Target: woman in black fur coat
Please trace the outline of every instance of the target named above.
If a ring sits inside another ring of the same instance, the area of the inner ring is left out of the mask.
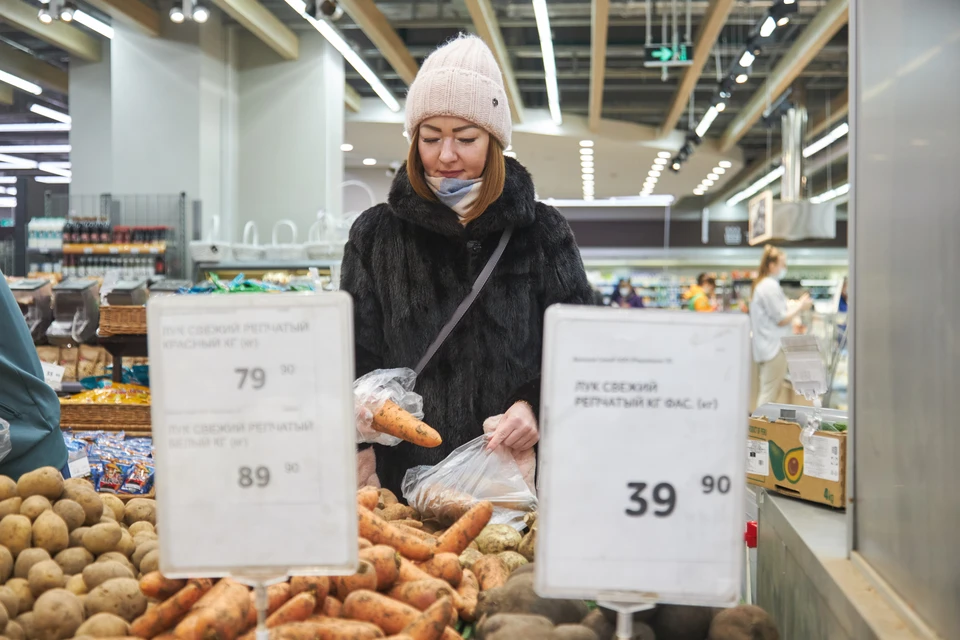
[[[479,38],[466,36],[441,47],[425,61],[407,96],[406,125],[411,144],[406,165],[398,171],[386,202],[363,213],[353,225],[343,259],[341,288],[354,298],[357,376],[379,369],[416,366],[451,315],[468,293],[508,227],[513,230],[505,251],[479,297],[418,378],[415,390],[424,398],[424,420],[442,434],[444,444],[431,450],[403,442],[397,446],[365,448],[358,456],[361,484],[372,480],[374,453],[378,481],[398,495],[405,471],[414,466],[437,464],[456,448],[482,434],[485,418],[505,414],[489,443],[523,452],[537,444],[543,319],[546,308],[555,303],[590,304],[592,294],[573,235],[565,219],[555,209],[536,201],[531,175],[518,162],[502,155],[510,143],[511,119],[501,75],[491,53]]]

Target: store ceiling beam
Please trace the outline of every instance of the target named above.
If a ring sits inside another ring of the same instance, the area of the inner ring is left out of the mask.
[[[666,135],[673,131],[689,101],[690,96],[698,83],[704,67],[734,5],[734,0],[713,0],[707,10],[704,21],[699,30],[695,43],[692,63],[684,72],[671,105],[660,128],[661,135]]]
[[[67,72],[4,43],[0,43],[0,69],[39,85],[43,88],[65,94],[69,92],[69,85]]]
[[[829,111],[825,111],[820,119],[809,127],[806,135],[808,140],[818,137],[833,125],[843,119],[847,117],[849,111],[848,98],[848,91],[844,90],[831,101]]]
[[[609,22],[610,0],[593,0],[591,4],[591,51],[590,84],[588,104],[588,128],[592,131],[598,131],[602,117],[605,79],[607,46]]]
[[[152,37],[159,37],[161,21],[159,12],[145,3],[141,0],[86,0],[86,2],[102,12],[110,16],[112,20],[132,26]]]
[[[384,57],[408,86],[412,83],[418,71],[419,67],[402,40],[373,0],[340,0],[339,4],[361,28],[364,33],[382,53]]]
[[[361,96],[352,86],[345,82],[344,91],[344,102],[347,109],[352,112],[359,113],[361,109]]]
[[[489,0],[464,0],[478,34],[491,50],[502,72],[507,95],[514,123],[522,123],[524,118],[524,108],[521,94],[519,90],[508,50],[504,41],[494,8]]]
[[[281,56],[284,60],[296,60],[299,55],[299,39],[297,35],[269,10],[257,0],[213,0],[214,4]]]
[[[759,120],[770,99],[774,99],[781,95],[801,74],[804,69],[816,56],[819,52],[848,21],[848,0],[829,0],[798,37],[792,46],[743,108],[739,111],[722,136],[719,147],[720,152],[726,152],[741,139],[746,132]]]
[[[57,47],[88,62],[98,62],[101,58],[101,40],[63,21],[56,20],[47,26],[38,20],[36,7],[19,0],[0,0],[0,18],[17,29]]]

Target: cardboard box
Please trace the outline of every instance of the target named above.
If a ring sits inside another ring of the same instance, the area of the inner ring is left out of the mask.
[[[846,493],[845,489],[847,440],[846,433],[826,432],[820,431],[814,436],[812,446],[804,447],[800,442],[801,427],[798,423],[780,420],[771,422],[763,418],[751,418],[747,446],[747,478],[749,483],[782,494],[839,508],[845,508]]]

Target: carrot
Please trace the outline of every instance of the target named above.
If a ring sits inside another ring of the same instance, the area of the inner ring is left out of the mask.
[[[474,564],[472,568],[478,580],[481,591],[486,591],[490,589],[502,586],[505,584],[509,576],[509,569],[500,557],[493,555],[487,555],[477,560]]]
[[[378,507],[380,499],[380,494],[377,488],[371,486],[367,486],[358,490],[357,495],[357,501],[359,506],[372,510]]]
[[[403,525],[416,530],[423,530],[423,523],[419,520],[408,518],[392,521],[395,526],[399,525]]]
[[[350,593],[361,589],[376,590],[378,586],[378,580],[377,571],[370,562],[360,559],[357,570],[353,575],[335,577],[332,581],[333,585],[333,590],[337,598],[344,599]]]
[[[392,548],[385,545],[377,545],[360,551],[359,555],[360,559],[370,563],[375,568],[377,579],[376,590],[384,590],[390,587],[398,580],[401,561],[400,555]]]
[[[433,557],[436,544],[418,538],[412,534],[398,529],[368,510],[359,506],[358,510],[359,526],[359,532],[361,536],[368,539],[376,544],[384,544],[395,548],[404,556],[414,560],[427,560]]]
[[[446,581],[454,587],[458,586],[462,577],[462,568],[460,564],[458,555],[453,553],[439,553],[429,560],[419,565],[421,569],[432,576]]]
[[[340,618],[342,613],[342,605],[341,601],[331,596],[327,596],[322,606],[321,615],[330,618]]]
[[[330,592],[331,586],[329,577],[323,576],[293,576],[290,581],[290,595],[294,596],[304,592],[312,593],[318,603],[323,601]]]
[[[493,513],[493,504],[488,501],[483,501],[474,505],[438,538],[438,552],[450,552],[459,556],[480,533],[488,523]]]
[[[421,529],[411,527],[401,523],[404,521],[392,521],[390,524],[401,531],[413,535],[422,540],[427,541],[428,544],[432,542],[432,543],[436,544],[437,540],[435,536]]]
[[[216,599],[210,599],[201,607],[196,607],[176,627],[174,632],[178,640],[235,640],[245,627],[251,604],[248,587],[225,578],[218,585],[226,581],[227,586],[222,589]],[[213,592],[213,588],[207,594]]]
[[[171,630],[160,635],[155,636],[153,640],[177,640],[174,634]]]
[[[373,546],[373,543],[366,539],[361,537],[358,541],[358,545],[360,550],[367,549]]]
[[[441,598],[429,607],[411,623],[404,628],[403,632],[409,635],[416,640],[440,640],[443,635],[448,622],[455,611],[451,600],[447,598]]]
[[[479,590],[479,583],[474,573],[469,569],[464,569],[461,581],[457,591],[459,602],[457,603],[460,618],[467,622],[473,622],[476,618],[476,609],[478,604]]]
[[[449,598],[456,606],[460,600],[456,591],[447,583],[438,579],[431,579],[421,581],[402,583],[396,586],[388,592],[389,597],[409,605],[421,611],[425,610],[440,599]],[[455,610],[452,615],[456,616]]]
[[[328,619],[318,619],[314,620],[283,625],[270,630],[269,640],[372,640],[384,638],[384,633],[374,625],[368,623],[348,620]]]
[[[373,623],[389,634],[398,634],[408,625],[412,623],[420,614],[415,608],[384,595],[372,591],[360,590],[349,595],[343,604],[343,616],[349,619],[362,620]],[[445,640],[455,640],[462,637],[447,626],[442,637]]]
[[[268,617],[278,610],[283,604],[289,600],[291,596],[290,589],[290,584],[286,582],[282,582],[271,585],[267,587],[267,597],[268,601],[267,614]],[[257,623],[256,599],[255,592],[251,591],[250,594],[251,604],[247,622],[247,628],[254,627]]]
[[[377,431],[391,435],[419,446],[430,448],[436,447],[443,443],[439,433],[392,401],[387,400],[381,408],[373,417],[372,428]]]
[[[175,626],[213,585],[211,580],[205,579],[191,580],[171,597],[161,602],[133,621],[130,627],[130,634],[143,638],[152,638]]]
[[[304,592],[290,599],[268,618],[265,623],[268,628],[279,626],[286,623],[303,621],[312,615],[317,605],[316,597],[312,593]]]
[[[149,598],[153,598],[165,600],[184,588],[187,584],[187,580],[179,580],[169,579],[165,577],[159,571],[156,571],[145,574],[139,581],[139,586],[142,593]]]
[[[400,583],[417,581],[433,579],[433,577],[418,566],[405,558],[401,557],[400,562],[400,566],[398,580]]]
[[[216,582],[211,589],[207,591],[193,607],[194,610],[208,606],[212,602],[216,601],[225,593],[229,590],[231,586],[238,583],[227,578],[224,578]]]

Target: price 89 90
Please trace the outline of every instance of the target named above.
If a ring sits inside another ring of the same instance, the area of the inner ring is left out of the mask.
[[[661,482],[654,485],[652,489],[648,491],[649,483],[643,482],[628,482],[626,486],[629,493],[629,504],[625,509],[625,515],[632,517],[642,517],[651,513],[655,517],[664,518],[668,517],[674,513],[678,500],[677,492],[674,486],[667,482]],[[724,475],[717,477],[706,475],[701,480],[701,489],[703,494],[725,494],[729,493],[731,486],[730,478]],[[651,511],[649,504],[651,498],[655,506]]]

